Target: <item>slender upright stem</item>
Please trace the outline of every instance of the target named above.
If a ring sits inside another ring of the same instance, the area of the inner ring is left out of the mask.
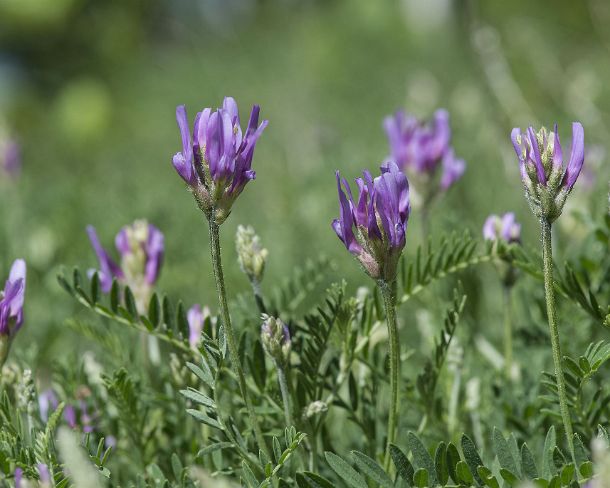
[[[276,362],[275,362],[278,378],[279,385],[283,403],[286,426],[289,427],[294,425],[291,412],[291,406],[287,380],[285,372],[283,366]]]
[[[390,444],[394,443],[395,438],[397,421],[398,401],[399,363],[399,345],[396,316],[394,289],[394,283],[389,283],[385,281],[380,281],[379,284],[384,301],[389,338],[390,366],[390,387],[391,391],[387,438],[384,466],[387,472],[390,467]]]
[[[255,412],[253,408],[251,399],[248,391],[244,374],[239,358],[238,348],[230,317],[227,301],[221,258],[220,245],[219,227],[214,221],[214,215],[212,214],[209,220],[209,224],[212,261],[221,314],[221,317],[232,366],[234,373],[237,377],[241,395],[248,411],[250,420],[259,448],[271,459],[270,452],[266,443]]]
[[[512,358],[513,354],[512,335],[512,304],[511,287],[504,285],[503,288],[504,322],[504,350],[505,372],[507,380],[511,380],[512,376],[512,365],[513,361]]]
[[[422,229],[422,238],[423,236],[422,246],[426,246],[428,243],[430,229],[429,220],[429,203],[425,201],[420,210]]]
[[[560,406],[560,410],[571,456],[576,466],[573,439],[573,432],[567,400],[565,382],[563,371],[561,364],[562,359],[561,354],[556,312],[553,278],[553,266],[551,234],[551,223],[547,220],[543,218],[541,221],[543,256],[543,268],[548,320],[551,340],[552,350]]]

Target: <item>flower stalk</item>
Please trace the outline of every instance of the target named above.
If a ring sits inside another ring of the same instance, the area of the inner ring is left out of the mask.
[[[560,411],[571,456],[577,466],[575,458],[573,438],[573,430],[567,400],[565,381],[561,364],[561,353],[557,320],[553,282],[552,234],[552,229],[551,224],[547,219],[541,218],[541,225],[542,242],[543,260],[543,269],[547,312],[555,372],[559,399]]]
[[[390,404],[384,465],[386,472],[390,467],[390,446],[395,440],[397,423],[398,403],[398,386],[400,375],[400,346],[398,336],[395,303],[394,282],[389,283],[383,280],[379,280],[379,285],[384,301],[389,338],[390,385]]]
[[[243,400],[246,406],[258,446],[269,458],[271,457],[267,446],[247,388],[245,376],[240,362],[237,343],[231,321],[228,306],[221,257],[219,226],[213,217],[208,220],[210,234],[211,254],[215,281],[218,295],[221,317],[233,371],[237,378],[240,391]]]
[[[513,349],[512,332],[512,287],[505,285],[503,287],[504,321],[504,350],[505,372],[507,380],[512,380]]]

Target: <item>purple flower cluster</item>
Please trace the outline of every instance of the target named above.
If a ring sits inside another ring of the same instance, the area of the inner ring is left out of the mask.
[[[266,315],[262,315],[263,323],[261,327],[261,341],[264,349],[269,356],[275,361],[281,365],[286,364],[289,359],[291,348],[291,339],[290,332],[287,326],[281,319]]]
[[[199,304],[195,304],[187,311],[187,320],[189,327],[189,344],[193,350],[197,350],[200,341],[206,319],[211,318],[211,313],[209,307],[206,306],[202,308]]]
[[[562,148],[556,124],[552,133],[543,127],[537,132],[530,126],[524,135],[520,128],[514,128],[511,133],[511,139],[519,160],[521,176],[531,208],[537,216],[545,218],[551,222],[559,217],[566,199],[573,187],[582,169],[584,161],[584,129],[580,123],[574,122],[572,126],[572,144],[569,162],[565,166]]]
[[[72,429],[80,429],[85,433],[89,433],[94,431],[94,419],[95,415],[90,415],[87,404],[82,396],[76,405],[71,403],[67,404],[63,411],[63,418],[67,425]],[[55,391],[51,387],[41,393],[38,400],[40,417],[43,422],[47,422],[50,414],[59,408],[59,399]]]
[[[26,266],[25,261],[21,259],[17,259],[13,263],[3,291],[0,291],[0,363],[4,362],[8,353],[8,340],[13,338],[22,325],[24,316],[23,311],[26,281]]]
[[[368,171],[363,171],[363,178],[356,179],[359,195],[357,203],[354,199],[348,182],[336,173],[340,207],[340,218],[333,221],[332,227],[349,252],[356,256],[368,274],[374,279],[380,279],[390,282],[395,278],[398,259],[405,245],[407,224],[410,211],[409,185],[406,177],[392,161],[381,166],[381,175],[373,179]]]
[[[155,226],[143,220],[139,220],[130,225],[123,227],[115,238],[115,245],[121,257],[120,266],[115,262],[101,244],[94,227],[88,225],[87,230],[88,235],[99,261],[100,267],[98,274],[102,290],[107,293],[111,290],[113,278],[133,288],[139,288],[145,286],[152,287],[158,279],[164,255],[164,236]]]
[[[192,191],[200,207],[209,218],[213,218],[217,224],[221,224],[229,215],[234,202],[249,181],[255,179],[255,173],[251,168],[256,142],[269,122],[265,120],[259,125],[260,106],[256,105],[252,109],[246,132],[242,132],[237,104],[233,98],[225,97],[222,107],[214,111],[208,107],[196,115],[191,137],[185,105],[177,106],[176,116],[182,139],[182,151],[174,155],[172,162],[175,169]]]
[[[486,240],[493,241],[503,241],[510,244],[513,243],[520,243],[521,237],[521,225],[516,220],[515,215],[512,211],[500,216],[493,214],[488,217],[485,222],[483,228],[483,235]]]
[[[427,189],[428,193],[434,194],[438,189],[445,191],[461,178],[465,170],[465,162],[461,159],[457,158],[451,145],[451,131],[448,112],[444,110],[438,110],[434,113],[433,122],[426,124],[400,110],[393,115],[385,118],[384,125],[390,147],[390,160],[395,161],[401,170],[411,172],[409,173],[425,181],[421,183],[430,185],[439,169],[442,169],[438,188]]]

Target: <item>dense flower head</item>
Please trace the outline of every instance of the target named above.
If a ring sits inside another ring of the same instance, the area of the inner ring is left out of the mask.
[[[195,304],[187,311],[187,320],[189,328],[189,344],[193,350],[197,350],[204,327],[205,321],[209,318],[211,318],[211,313],[209,307],[206,306],[202,308],[199,304]]]
[[[270,357],[280,364],[284,364],[288,361],[291,349],[291,339],[289,329],[281,319],[266,315],[262,315],[263,323],[261,327],[261,341],[264,349]]]
[[[386,162],[381,167],[381,175],[373,179],[368,171],[363,171],[363,178],[356,178],[359,194],[358,201],[354,200],[349,184],[337,171],[336,175],[340,208],[340,218],[333,221],[332,227],[346,247],[360,262],[371,278],[391,281],[395,278],[398,259],[405,245],[407,224],[410,212],[409,185],[406,177],[394,162]]]
[[[214,111],[210,108],[206,108],[197,114],[194,121],[193,130],[191,135],[185,105],[179,105],[176,110],[176,116],[182,139],[182,151],[174,155],[172,162],[176,170],[192,191],[200,207],[210,219],[213,211],[216,223],[220,224],[228,217],[233,203],[248,182],[256,177],[255,172],[251,169],[253,156],[256,143],[268,123],[266,119],[259,125],[260,106],[255,105],[252,109],[246,131],[242,132],[237,104],[233,98],[225,97],[222,107]]]
[[[486,240],[493,241],[503,241],[507,243],[519,243],[521,239],[521,225],[516,220],[514,212],[507,212],[501,217],[494,214],[490,215],[486,220],[483,227],[483,235]]]
[[[385,117],[384,126],[390,147],[390,153],[389,160],[395,161],[400,169],[425,180],[429,185],[440,168],[441,172],[439,186],[433,191],[446,191],[457,181],[461,178],[465,170],[465,162],[461,159],[456,158],[451,143],[451,131],[448,111],[440,109],[434,113],[433,120],[429,123],[422,122],[415,117],[407,114],[403,111],[398,111],[392,116]]]
[[[559,217],[566,199],[573,187],[582,169],[584,161],[584,129],[580,123],[574,122],[572,126],[572,144],[569,161],[564,165],[563,152],[556,123],[552,132],[543,127],[536,133],[531,125],[523,135],[520,128],[514,128],[511,133],[511,139],[519,160],[521,176],[531,208],[538,217],[543,217],[552,222]]]
[[[117,278],[120,283],[128,285],[134,293],[136,300],[140,299],[143,306],[159,276],[164,256],[164,237],[160,230],[144,220],[137,220],[132,224],[125,226],[120,230],[115,239],[115,245],[120,255],[120,265],[115,262],[101,244],[94,227],[88,225],[87,230],[88,235],[99,261],[100,268],[97,272],[102,290],[107,293],[111,290],[113,279]]]
[[[0,291],[0,338],[12,338],[20,328],[22,326],[24,317],[23,310],[26,281],[26,266],[25,261],[21,259],[16,259],[12,265],[8,278],[5,283],[4,289]],[[1,362],[5,357],[0,359]]]

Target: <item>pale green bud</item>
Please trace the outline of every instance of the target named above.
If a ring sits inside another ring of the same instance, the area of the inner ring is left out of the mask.
[[[264,321],[261,328],[261,341],[265,351],[270,357],[280,365],[286,364],[289,358],[291,349],[291,340],[288,328],[279,318],[263,315],[262,317]]]
[[[252,281],[259,283],[262,281],[264,271],[267,259],[268,253],[267,249],[263,248],[259,237],[251,226],[246,227],[239,225],[237,229],[236,238],[236,246],[240,268],[248,277]]]

